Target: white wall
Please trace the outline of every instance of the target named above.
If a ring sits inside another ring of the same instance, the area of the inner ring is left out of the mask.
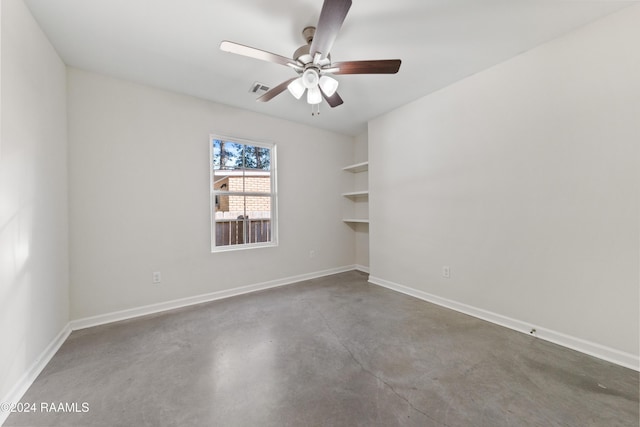
[[[371,276],[607,347],[637,358],[639,345],[640,91],[640,6],[633,6],[371,121],[369,125]],[[450,265],[452,278],[442,279],[441,268]],[[395,207],[410,205],[402,214]]]
[[[353,232],[341,220],[343,181],[341,169],[353,153],[353,139],[349,137],[84,71],[68,69],[68,96],[70,163],[70,191],[71,317],[77,319],[145,305],[355,264]],[[279,206],[279,247],[210,254],[209,185],[209,133],[276,142],[277,146]],[[152,285],[152,271],[162,272],[162,285]],[[316,257],[308,256],[313,249]]]
[[[21,0],[2,0],[2,42],[1,99],[2,105],[0,157],[0,399],[4,398],[65,326],[68,320],[67,157],[66,129],[65,66],[39,28]]]

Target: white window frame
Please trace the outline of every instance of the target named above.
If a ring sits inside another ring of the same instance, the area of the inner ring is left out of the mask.
[[[209,139],[209,156],[210,168],[209,184],[210,190],[210,199],[211,253],[221,252],[278,246],[277,184],[277,179],[276,175],[277,169],[277,146],[273,142],[234,137],[217,134],[210,134]],[[214,140],[221,140],[241,144],[270,149],[270,165],[271,193],[215,191],[214,186]],[[267,196],[271,196],[271,216],[270,220],[271,230],[271,240],[268,242],[250,243],[216,246],[216,220],[215,215],[216,201],[216,196],[235,196],[233,195],[256,196],[262,197]]]

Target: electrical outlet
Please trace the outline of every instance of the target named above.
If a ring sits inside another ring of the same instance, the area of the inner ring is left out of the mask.
[[[152,282],[153,284],[157,284],[161,282],[162,278],[161,276],[161,272],[153,272],[152,277]]]
[[[315,258],[316,254],[316,251],[314,250],[310,250],[309,253],[309,258]]]
[[[443,266],[442,269],[442,277],[445,278],[449,278],[451,277],[451,273],[450,268],[449,266]]]

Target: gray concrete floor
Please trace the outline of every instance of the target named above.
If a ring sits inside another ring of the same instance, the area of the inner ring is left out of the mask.
[[[428,426],[639,426],[639,376],[637,372],[367,283],[363,273],[349,272],[284,287],[74,332],[23,397],[22,402],[77,403],[80,412],[85,401],[89,412],[11,414],[6,426]]]

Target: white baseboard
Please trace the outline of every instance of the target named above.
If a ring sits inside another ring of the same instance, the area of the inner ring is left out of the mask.
[[[279,279],[269,281],[220,291],[153,304],[90,317],[73,320],[69,323],[73,331],[114,322],[174,309],[201,303],[208,302],[258,291],[292,284],[298,282],[354,270],[355,266],[351,265]]]
[[[640,357],[575,337],[527,323],[465,304],[437,296],[376,277],[370,276],[368,282],[399,292],[478,318],[529,335],[531,330],[535,329],[535,336],[541,339],[581,352],[636,371],[640,371]]]
[[[68,337],[72,331],[69,323],[67,323],[55,338],[49,344],[36,360],[32,364],[16,383],[13,387],[0,402],[11,403],[15,403],[19,402],[25,393],[56,353]],[[11,413],[4,411],[0,411],[0,426],[4,423]]]
[[[358,271],[360,271],[369,274],[369,267],[364,265],[356,264],[355,266],[354,264],[354,269]]]

